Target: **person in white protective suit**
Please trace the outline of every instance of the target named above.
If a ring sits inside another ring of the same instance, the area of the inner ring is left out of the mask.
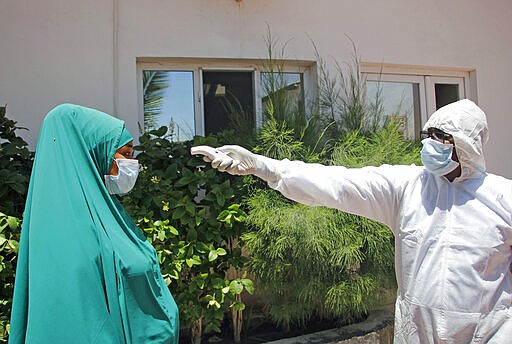
[[[485,113],[470,100],[461,100],[441,108],[432,115],[424,126],[421,156],[424,166],[385,165],[355,169],[285,160],[280,161],[254,154],[239,146],[230,145],[217,148],[221,153],[204,159],[211,162],[214,168],[236,175],[252,174],[262,179],[289,199],[309,205],[330,207],[379,221],[390,227],[395,236],[395,265],[398,288],[395,310],[395,343],[512,343],[512,279],[510,268],[512,257],[512,181],[486,172],[482,147],[489,138]]]

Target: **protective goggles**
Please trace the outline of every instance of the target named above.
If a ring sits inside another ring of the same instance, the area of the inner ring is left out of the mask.
[[[420,131],[420,139],[422,140],[428,138],[430,138],[443,143],[454,143],[452,135],[446,133],[439,129],[430,127],[426,130],[424,130]]]

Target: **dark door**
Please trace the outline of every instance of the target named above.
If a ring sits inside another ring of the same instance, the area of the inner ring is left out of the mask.
[[[244,126],[254,127],[254,101],[253,78],[253,72],[237,71],[203,71],[203,88],[205,135],[207,135],[230,128],[235,128],[242,120]]]

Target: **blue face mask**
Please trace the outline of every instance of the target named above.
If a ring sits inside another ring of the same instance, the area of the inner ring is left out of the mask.
[[[447,144],[434,140],[430,138],[427,138],[421,141],[423,146],[421,152],[421,158],[422,162],[426,169],[434,174],[442,176],[447,174],[456,169],[459,165],[459,163],[452,160],[453,144]]]

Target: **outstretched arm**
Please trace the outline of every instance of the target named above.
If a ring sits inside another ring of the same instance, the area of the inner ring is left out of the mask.
[[[289,199],[308,205],[317,206],[326,206],[366,217],[383,223],[389,226],[394,227],[399,205],[399,199],[400,179],[398,166],[369,167],[358,169],[350,169],[340,166],[326,166],[319,164],[308,164],[300,161],[278,160],[255,154],[239,146],[231,145],[217,148],[204,156],[204,160],[211,163],[214,168],[235,175],[243,175],[252,174],[266,181],[272,188],[277,190]],[[190,151],[198,153],[194,148]]]

